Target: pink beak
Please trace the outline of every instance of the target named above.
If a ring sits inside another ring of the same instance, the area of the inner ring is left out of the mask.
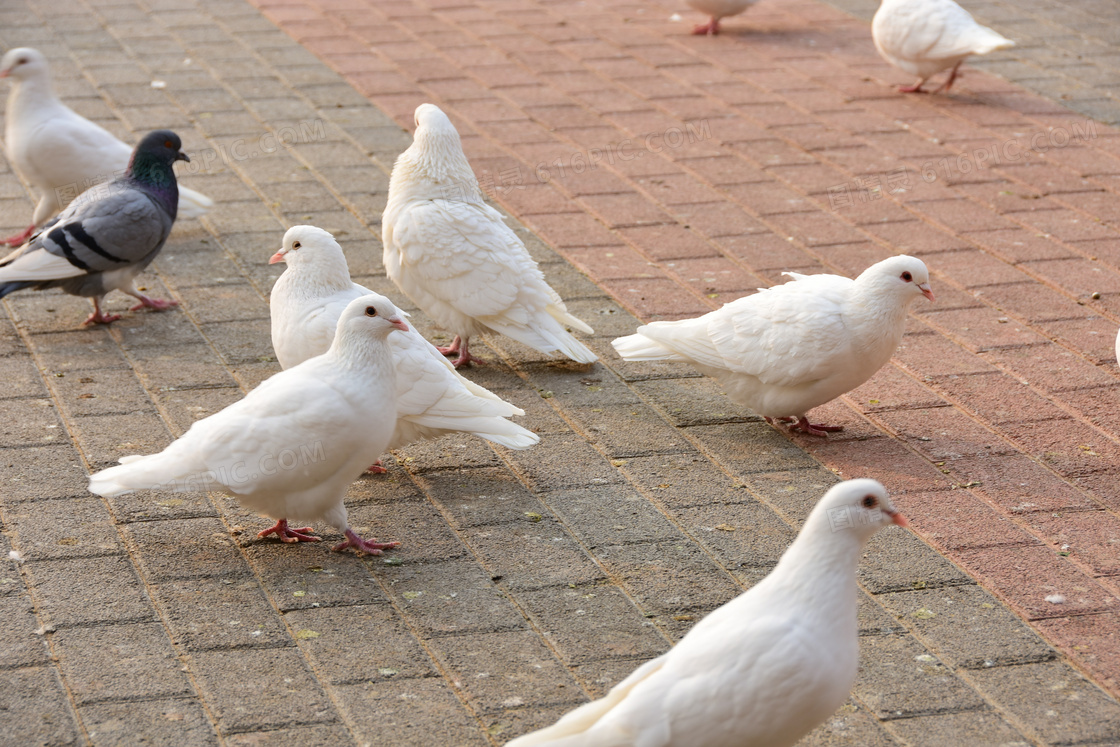
[[[285,256],[282,251],[278,251],[270,257],[268,264],[270,265],[285,261]]]
[[[393,326],[400,330],[404,332],[408,332],[409,328],[405,322],[401,318],[397,317],[390,317],[388,320]]]
[[[892,522],[898,526],[902,527],[906,527],[909,522],[901,513],[897,511],[891,514],[890,514]]]
[[[917,286],[921,291],[924,296],[932,302],[936,300],[933,291],[928,283],[922,283]]]
[[[0,71],[0,78],[5,78],[9,76],[11,71],[9,70],[2,70],[4,71]]]

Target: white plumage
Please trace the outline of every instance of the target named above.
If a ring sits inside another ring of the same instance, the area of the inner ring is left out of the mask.
[[[904,527],[907,521],[895,510],[883,486],[874,480],[858,479],[837,484],[823,496],[773,571],[753,588],[706,616],[670,651],[638,668],[604,697],[568,713],[554,725],[511,741],[505,747],[787,747],[794,744],[843,704],[856,677],[858,665],[857,590],[855,575],[864,544],[880,528],[893,523]]]
[[[384,263],[388,276],[430,318],[456,335],[453,344],[440,352],[460,354],[454,363],[457,368],[470,362],[469,337],[488,331],[498,332],[546,354],[560,353],[581,363],[595,362],[597,356],[568,332],[566,325],[590,334],[594,330],[568,312],[563,301],[549,284],[519,238],[503,221],[500,214],[484,202],[475,177],[463,151],[457,131],[444,113],[435,105],[423,104],[415,110],[417,127],[413,144],[397,159],[391,177],[387,206],[383,216]]]
[[[277,525],[259,534],[277,533],[286,542],[318,540],[305,534],[310,528],[290,529],[286,519],[327,520],[348,538],[333,549],[351,547],[374,554],[394,544],[361,539],[349,526],[343,499],[347,486],[362,474],[372,454],[382,453],[396,424],[395,377],[387,337],[395,329],[407,329],[395,306],[379,295],[367,295],[350,302],[342,313],[332,345],[326,353],[268,378],[240,401],[192,425],[186,433],[157,455],[123,457],[121,464],[91,476],[90,491],[110,497],[140,489],[170,487],[179,490],[224,490],[248,507],[278,520]]]
[[[965,58],[972,54],[984,54],[1014,46],[1015,42],[976,22],[970,14],[953,0],[883,0],[872,21],[872,38],[882,57],[905,72],[919,76],[919,81],[914,86],[898,88],[903,92],[921,92],[921,87],[930,76],[952,67],[948,80],[934,92],[949,90],[958,73],[959,66]]]
[[[726,17],[741,14],[758,0],[686,0],[687,4],[693,8],[709,15],[711,20],[706,24],[697,25],[691,32],[695,35],[717,35],[721,29],[719,21]]]
[[[11,166],[39,192],[39,200],[33,214],[33,225],[24,233],[4,240],[11,245],[22,243],[32,232],[65,207],[65,201],[90,186],[108,181],[125,170],[133,149],[96,124],[77,114],[59,100],[52,88],[48,63],[39,51],[29,48],[15,48],[6,53],[0,61],[0,77],[12,77],[13,83],[6,108],[5,151]],[[204,194],[179,186],[178,218],[189,218],[203,215],[214,203]]]
[[[614,340],[612,344],[623,359],[685,361],[720,382],[731,399],[768,418],[796,418],[795,428],[817,436],[840,427],[809,424],[806,412],[862,384],[887,362],[902,338],[908,305],[922,294],[933,300],[927,268],[921,260],[901,254],[871,266],[855,280],[827,274],[809,276],[787,272],[793,281],[741,298],[698,318],[672,322],[655,322],[638,328],[636,334]]]
[[[525,412],[458,374],[444,356],[415,329],[390,333],[389,340],[396,377],[397,423],[387,449],[397,449],[419,440],[436,438],[454,432],[467,432],[513,449],[525,449],[539,442],[539,436],[506,419]],[[272,342],[280,364],[287,369],[325,351],[331,343],[339,314],[351,300],[373,292],[351,281],[344,253],[330,233],[314,226],[294,226],[285,233],[282,247],[269,261],[288,264],[271,291]]]

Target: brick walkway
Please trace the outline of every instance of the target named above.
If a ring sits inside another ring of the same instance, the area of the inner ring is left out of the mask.
[[[819,494],[841,474],[883,479],[917,530],[880,532],[861,567],[861,674],[850,703],[805,742],[812,745],[1117,744],[1120,682],[1116,476],[1120,429],[1112,406],[1120,383],[1111,348],[1120,311],[1115,229],[1116,133],[995,77],[970,70],[957,97],[899,98],[886,83],[901,80],[874,55],[865,24],[815,2],[763,3],[717,39],[689,38],[666,5],[589,3],[261,3],[266,16],[242,1],[72,3],[44,12],[31,2],[0,12],[0,43],[36,45],[51,57],[58,90],[72,106],[125,136],[160,125],[177,129],[194,161],[182,181],[220,201],[209,217],[179,224],[146,283],[183,304],[173,313],[128,315],[110,329],[78,330],[86,303],[55,293],[11,295],[3,304],[2,548],[23,554],[0,574],[0,742],[63,744],[150,741],[177,745],[291,743],[500,744],[601,693],[770,569]],[[477,440],[450,438],[400,451],[388,477],[359,480],[348,501],[358,530],[405,543],[386,560],[255,539],[264,522],[220,495],[143,493],[104,501],[85,492],[85,475],[128,453],[149,453],[274,371],[265,300],[277,268],[265,265],[287,225],[309,221],[339,235],[359,282],[401,298],[380,271],[379,219],[392,160],[406,146],[415,104],[438,102],[460,126],[466,149],[493,197],[536,234],[519,229],[572,311],[593,324],[602,365],[552,364],[504,339],[489,340],[491,365],[468,374],[523,407],[542,444],[527,453],[496,450]],[[781,269],[855,271],[901,249],[928,259],[939,304],[918,309],[896,364],[822,415],[849,426],[842,439],[794,441],[730,404],[713,383],[678,365],[620,363],[608,343],[643,319],[691,316],[778,279]],[[22,228],[32,205],[7,166],[0,174],[0,229]]]

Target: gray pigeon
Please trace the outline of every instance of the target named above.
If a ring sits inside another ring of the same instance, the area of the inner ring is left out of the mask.
[[[101,301],[110,290],[119,290],[141,301],[132,310],[148,307],[161,312],[177,302],[149,298],[135,289],[134,280],[155,258],[165,243],[176,217],[179,194],[172,163],[178,160],[189,161],[188,156],[180,151],[182,141],[173,131],[159,130],[148,134],[139,142],[123,175],[109,183],[91,188],[78,197],[54,220],[48,223],[25,244],[0,260],[0,298],[24,288],[44,289],[57,287],[72,295],[91,297],[95,308],[84,324],[109,323],[120,317],[102,313]]]

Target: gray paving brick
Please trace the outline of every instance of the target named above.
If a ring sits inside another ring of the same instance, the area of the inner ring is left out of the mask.
[[[737,482],[698,453],[687,453],[628,458],[619,468],[632,482],[659,503],[675,511],[686,507],[711,503],[734,503],[750,500],[751,496]]]
[[[703,448],[711,453],[737,476],[761,472],[769,472],[780,469],[792,469],[816,466],[815,461],[771,426],[763,422],[753,423],[736,423],[694,427],[687,430],[688,435],[698,440]]]
[[[856,578],[872,593],[921,589],[971,584],[971,579],[957,567],[907,530],[888,530],[877,533],[868,543]]]
[[[329,699],[309,670],[304,659],[294,649],[239,649],[196,653],[191,656],[191,666],[212,709],[222,733],[239,732],[259,728],[332,722],[339,720]]]
[[[271,598],[273,603],[281,612],[318,607],[328,608],[341,606],[385,604],[388,600],[368,571],[366,565],[351,555],[328,553],[310,553],[294,552],[291,545],[274,541],[253,542],[244,548],[244,552]]]
[[[596,407],[576,407],[566,408],[566,413],[597,447],[613,459],[624,459],[629,457],[656,454],[691,452],[693,447],[674,429],[668,425],[650,408],[641,405],[627,404],[617,405],[603,404]],[[634,437],[635,433],[643,433],[641,440]]]
[[[890,725],[891,730],[911,744],[951,747],[957,745],[969,745],[999,747],[1011,744],[1029,744],[1028,740],[998,714],[987,710],[979,709],[972,711],[921,716],[892,721]]]
[[[674,515],[682,529],[688,532],[711,551],[728,569],[743,566],[772,567],[796,536],[795,532],[768,508],[756,501],[728,504],[711,503],[674,511]]]
[[[527,624],[509,600],[505,591],[473,563],[461,560],[420,565],[384,566],[376,570],[400,609],[412,625],[431,635],[461,634],[471,632],[526,628]]]
[[[1056,661],[986,669],[970,672],[970,677],[984,694],[994,699],[1029,728],[1034,730],[1049,744],[1105,743],[1120,740],[1120,706],[1064,662]]]
[[[165,448],[172,440],[163,421],[152,412],[133,412],[126,414],[105,415],[76,418],[70,422],[71,431],[88,463],[98,468],[108,467],[118,462],[121,457],[136,454],[148,454],[158,452]]]
[[[65,629],[53,634],[52,639],[72,698],[79,704],[101,701],[177,696],[192,693],[189,681],[176,657],[163,626],[157,623],[100,626]]]
[[[96,746],[113,746],[128,742],[143,734],[144,743],[155,747],[199,747],[218,744],[217,736],[198,700],[182,698],[90,704],[79,709],[91,743]]]
[[[19,735],[20,742],[53,747],[78,743],[80,738],[74,714],[55,669],[47,667],[30,667],[24,669],[0,671],[0,731],[7,735]]]
[[[623,543],[669,540],[680,538],[679,530],[661,513],[636,491],[624,489],[611,490],[608,494],[600,489],[555,491],[548,494],[547,499],[549,506],[558,513],[569,529],[590,548]]]
[[[822,747],[826,745],[850,744],[871,747],[887,747],[899,744],[866,710],[850,700],[820,726],[798,744],[804,747]]]
[[[506,470],[498,468],[482,468],[466,471],[448,471],[423,473],[420,483],[456,528],[463,528],[523,521],[527,514],[535,513],[543,516],[547,511],[542,503]]]
[[[374,741],[392,733],[394,744],[411,747],[426,747],[433,744],[450,744],[472,747],[476,745],[488,745],[489,741],[482,735],[472,714],[465,708],[445,681],[436,677],[384,682],[369,682],[337,688],[342,708],[355,728],[356,736],[359,741]]]
[[[647,398],[674,425],[680,427],[721,423],[755,421],[762,419],[730,400],[716,381],[706,378],[660,379],[638,383],[635,388]]]
[[[565,702],[579,692],[578,684],[532,630],[473,634],[432,639],[431,645],[441,662],[448,670],[453,682],[463,693],[468,703],[481,712],[488,713],[520,705]]]
[[[1004,607],[992,596],[977,586],[956,586],[878,595],[877,600],[914,626],[920,636],[935,648],[939,656],[958,666],[972,669],[1050,660],[1055,656],[1054,650],[1016,616]]]
[[[952,671],[910,636],[863,636],[860,640],[860,675],[851,693],[869,706],[876,717],[885,720],[910,717],[925,714],[976,710],[984,707],[984,701],[974,690],[955,676]]]
[[[392,678],[407,679],[437,675],[430,659],[402,620],[388,604],[297,610],[284,615],[286,622],[294,630],[297,641],[313,663],[318,676],[333,684],[340,684],[383,681]],[[363,642],[359,652],[353,644],[357,639]]]
[[[539,444],[529,452],[509,451],[505,457],[511,461],[532,490],[537,491],[603,486],[621,482],[623,478],[609,463],[606,459],[583,440],[574,434],[544,435]]]
[[[5,669],[46,665],[50,656],[45,637],[34,633],[40,626],[32,601],[25,591],[17,573],[6,569],[0,573],[0,582],[4,588],[4,594],[0,599],[0,666]]]
[[[604,584],[574,587],[555,587],[517,594],[517,600],[533,617],[545,637],[556,649],[567,665],[613,658],[624,658],[629,662],[655,657],[668,650],[669,645],[648,620],[618,588]]]
[[[470,528],[462,532],[464,539],[492,575],[514,590],[529,589],[565,584],[583,584],[603,578],[603,573],[577,543],[573,541],[560,524],[547,516],[526,516],[519,523]]]
[[[225,579],[240,578],[251,575],[249,568],[223,523],[213,518],[193,518],[179,520],[138,522],[128,525],[125,530],[139,552],[141,567],[147,579],[157,582],[175,579],[206,577],[217,577]]]
[[[120,554],[125,550],[106,505],[100,498],[88,496],[78,498],[38,501],[20,504],[6,512],[5,521],[9,528],[18,533],[21,552],[28,558],[37,560]]]
[[[9,504],[22,501],[86,495],[89,476],[71,444],[0,449],[0,465],[3,469],[5,477],[4,489],[0,497],[0,503]]]
[[[24,566],[32,579],[36,597],[44,619],[57,628],[100,623],[148,621],[154,619],[154,612],[143,584],[139,581],[127,556],[107,556],[57,560],[28,563]]]
[[[398,458],[411,471],[421,474],[434,470],[458,469],[460,466],[469,468],[482,467],[496,467],[502,462],[485,440],[466,434],[456,433],[436,440],[417,442],[397,450]]]
[[[596,554],[612,576],[617,578],[649,613],[671,616],[676,613],[700,610],[706,611],[722,604],[741,593],[742,589],[729,578],[712,559],[682,537],[677,540],[600,548]]]
[[[292,645],[292,639],[254,579],[203,579],[170,581],[155,587],[153,593],[161,607],[175,643],[191,651],[200,651],[252,646],[273,647]]]

